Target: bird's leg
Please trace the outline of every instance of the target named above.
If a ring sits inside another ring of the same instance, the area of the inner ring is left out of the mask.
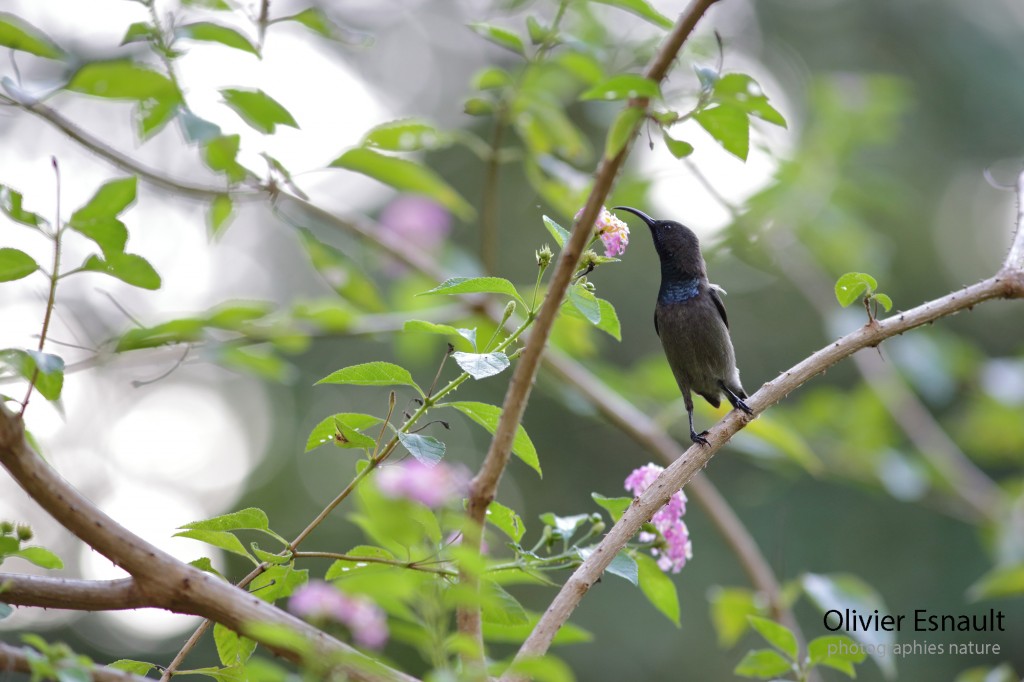
[[[720,380],[719,384],[725,393],[729,401],[732,405],[734,409],[739,409],[749,415],[753,415],[753,410],[735,393],[725,384],[725,382]]]
[[[692,442],[701,444],[706,446],[710,445],[708,440],[704,437],[707,431],[704,431],[699,434],[695,431],[693,423],[693,413],[694,407],[692,397],[689,390],[685,390],[683,393],[685,406],[688,414],[689,423],[690,437]]]

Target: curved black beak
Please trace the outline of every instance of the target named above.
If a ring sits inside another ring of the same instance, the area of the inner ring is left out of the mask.
[[[624,210],[632,213],[642,219],[647,224],[649,228],[654,229],[656,221],[640,210],[634,208],[623,206],[618,206],[613,208],[613,210]]]

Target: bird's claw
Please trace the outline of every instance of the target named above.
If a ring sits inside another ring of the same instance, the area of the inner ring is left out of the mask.
[[[741,399],[737,399],[736,403],[734,407],[744,412],[748,415],[753,416],[753,410]]]
[[[704,431],[699,434],[692,430],[691,429],[690,435],[691,441],[705,446],[710,446],[709,442],[705,436],[709,431]]]

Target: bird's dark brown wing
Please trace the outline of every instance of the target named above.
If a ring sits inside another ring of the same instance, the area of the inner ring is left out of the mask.
[[[718,288],[716,285],[709,285],[708,292],[711,299],[714,303],[727,329],[729,326],[728,318],[724,304],[720,296]]]
[[[658,310],[655,310],[654,315],[654,325],[656,333],[660,338],[660,331],[658,326],[657,311]]]

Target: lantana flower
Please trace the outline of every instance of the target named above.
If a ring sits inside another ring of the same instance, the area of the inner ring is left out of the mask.
[[[615,257],[624,253],[629,243],[629,229],[626,223],[610,212],[606,207],[602,207],[594,227],[604,246],[606,257]],[[582,207],[575,217],[575,220],[579,220],[584,210]]]
[[[387,497],[409,499],[433,508],[439,508],[464,497],[467,493],[470,477],[468,470],[461,466],[455,466],[440,462],[433,465],[426,464],[415,459],[410,459],[397,464],[384,467],[379,471],[376,480],[378,489]]]
[[[386,615],[374,602],[365,597],[346,595],[328,583],[321,581],[313,581],[298,588],[290,598],[288,608],[295,615],[311,621],[334,621],[347,627],[356,643],[364,647],[376,649],[383,647],[388,638]]]
[[[692,546],[687,526],[682,518],[686,510],[687,497],[683,491],[679,489],[669,500],[651,519],[652,524],[664,538],[664,546],[651,548],[652,555],[658,558],[658,567],[666,572],[678,573],[692,556]],[[648,464],[633,471],[624,482],[625,489],[637,496],[643,493],[664,470],[662,466]],[[641,531],[637,538],[642,542],[650,542],[657,538],[655,534]]]

